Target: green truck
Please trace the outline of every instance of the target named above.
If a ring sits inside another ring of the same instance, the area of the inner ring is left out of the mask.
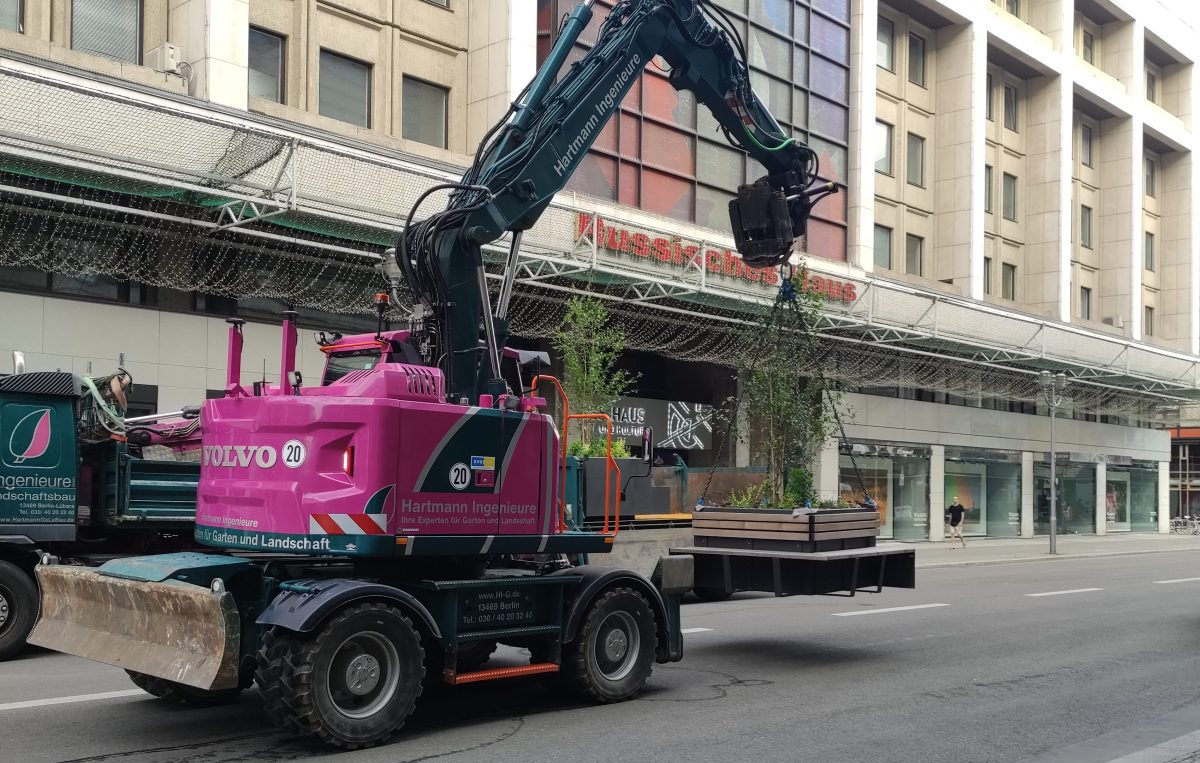
[[[23,648],[37,616],[39,596],[33,568],[46,556],[64,563],[92,566],[120,557],[194,548],[193,527],[199,464],[187,454],[199,445],[199,421],[191,411],[134,419],[123,418],[126,377],[119,374],[99,380],[60,371],[25,372],[18,360],[16,373],[0,376],[0,660],[11,658]]]

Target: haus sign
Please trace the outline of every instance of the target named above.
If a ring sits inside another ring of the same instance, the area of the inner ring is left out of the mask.
[[[577,238],[591,232],[594,218],[596,247],[613,255],[654,260],[669,266],[682,269],[701,260],[707,272],[714,274],[769,286],[778,285],[781,279],[775,268],[757,268],[746,265],[739,255],[728,249],[706,248],[677,236],[654,236],[609,222],[601,217],[585,213],[577,213]],[[830,300],[851,303],[857,299],[856,284],[847,282],[809,272],[804,287]]]
[[[674,450],[707,450],[712,448],[713,406],[696,403],[627,397],[622,397],[610,409],[613,426],[613,439],[621,439],[630,445],[640,445],[642,429],[647,426],[653,428],[656,440],[655,447]],[[596,429],[597,434],[604,435],[605,423],[599,423]]]

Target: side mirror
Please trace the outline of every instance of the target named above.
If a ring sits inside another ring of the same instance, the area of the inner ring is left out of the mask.
[[[643,454],[642,459],[645,464],[652,464],[654,461],[654,439],[652,427],[644,427],[641,434],[642,450]]]

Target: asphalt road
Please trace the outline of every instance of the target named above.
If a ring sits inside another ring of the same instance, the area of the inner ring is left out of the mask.
[[[719,604],[690,603],[683,611],[687,634],[684,662],[657,667],[642,698],[616,706],[588,707],[556,696],[535,679],[461,687],[426,700],[394,742],[374,750],[334,754],[274,730],[262,715],[252,694],[232,706],[202,710],[175,707],[133,691],[122,671],[41,650],[0,665],[0,761],[74,761],[228,763],[235,761],[336,760],[340,763],[420,761],[741,761],[1094,761],[1115,759],[1174,739],[1179,761],[1200,748],[1200,708],[1200,561],[1193,551],[1136,556],[918,570],[918,589],[846,598],[779,599],[747,595]]]

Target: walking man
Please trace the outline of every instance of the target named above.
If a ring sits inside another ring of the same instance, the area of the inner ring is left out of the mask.
[[[949,536],[948,541],[952,549],[955,537],[961,542],[963,549],[967,545],[962,532],[962,528],[965,510],[959,502],[958,496],[954,496],[952,504],[947,508],[947,515],[949,526]]]

